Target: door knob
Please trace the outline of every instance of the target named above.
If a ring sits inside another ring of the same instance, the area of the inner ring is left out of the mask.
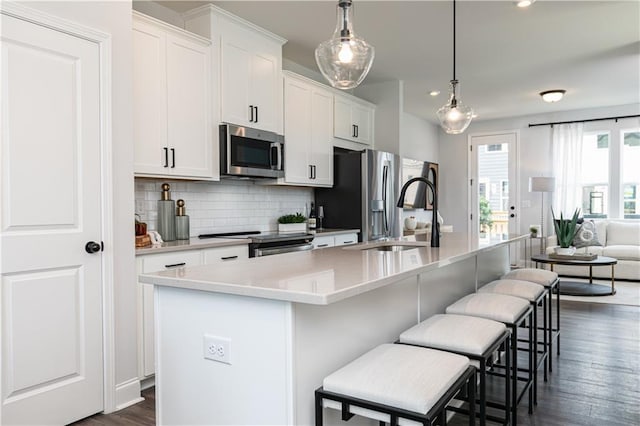
[[[93,241],[90,241],[86,243],[85,247],[85,251],[90,254],[96,253],[97,252],[102,251],[103,247],[102,243],[98,243]]]
[[[512,212],[510,215],[511,218],[514,218],[515,216],[514,212],[513,214]]]

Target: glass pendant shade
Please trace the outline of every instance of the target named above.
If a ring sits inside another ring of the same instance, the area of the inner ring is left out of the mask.
[[[316,49],[315,56],[318,67],[323,75],[333,87],[343,90],[355,88],[364,80],[372,65],[375,54],[374,47],[370,45],[363,39],[357,36],[353,30],[353,13],[351,0],[339,0],[337,8],[337,22],[335,31],[330,39],[321,43]]]
[[[464,104],[456,98],[456,87],[459,81],[453,80],[450,82],[451,86],[451,94],[448,103],[442,107],[437,112],[437,116],[444,131],[449,134],[459,134],[464,132],[472,121],[473,116],[473,112],[472,108]]]

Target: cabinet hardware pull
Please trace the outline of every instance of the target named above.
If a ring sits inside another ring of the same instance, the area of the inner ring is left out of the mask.
[[[311,165],[309,165],[309,179],[313,179],[313,166]]]
[[[320,244],[316,246],[319,248],[328,247],[328,244]]]
[[[171,168],[175,168],[175,149],[173,148],[171,148],[172,156],[172,164]]]
[[[169,148],[165,147],[162,149],[164,150],[165,158],[165,162],[164,166],[165,168],[168,167],[168,149]]]
[[[355,137],[358,138],[359,136],[359,126],[357,125],[355,125]]]
[[[180,262],[182,263],[171,264],[165,265],[165,268],[169,268],[182,266],[186,266],[186,262]]]
[[[352,137],[356,137],[356,126],[352,124]]]
[[[317,167],[316,165],[312,166],[314,167],[314,181],[317,177]]]
[[[343,244],[352,244],[355,242],[353,241],[344,241]]]
[[[254,122],[254,109],[253,105],[249,105],[250,114],[250,118],[249,120],[250,122]]]
[[[239,257],[236,255],[232,256],[228,256],[219,258],[222,260],[229,260],[236,259]]]
[[[259,117],[258,119],[259,115],[258,113],[259,111],[259,107],[257,106],[255,106],[255,122],[258,123],[259,121]]]

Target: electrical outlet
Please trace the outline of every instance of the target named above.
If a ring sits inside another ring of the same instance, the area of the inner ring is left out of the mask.
[[[203,348],[204,358],[207,359],[224,363],[231,364],[231,353],[230,351],[231,343],[230,339],[205,334],[203,338]]]

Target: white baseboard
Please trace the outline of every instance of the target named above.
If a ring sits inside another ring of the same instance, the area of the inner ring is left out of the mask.
[[[141,395],[140,381],[136,378],[116,385],[116,411],[123,409],[144,400]]]
[[[140,383],[141,390],[145,390],[151,387],[155,386],[155,375],[153,375],[141,380]]]

